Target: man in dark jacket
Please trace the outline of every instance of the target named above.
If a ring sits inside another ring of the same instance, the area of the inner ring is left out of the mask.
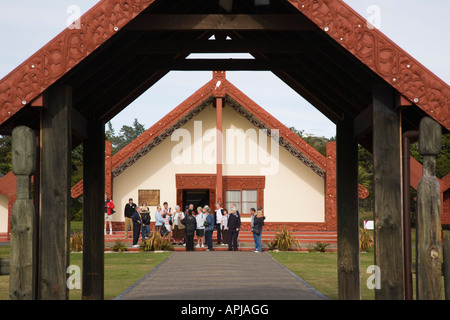
[[[125,225],[125,238],[128,238],[128,231],[130,227],[132,232],[133,232],[133,227],[132,218],[134,211],[135,213],[136,207],[137,207],[132,198],[130,198],[129,201],[130,202],[126,204],[124,209]]]
[[[185,218],[181,220],[181,222],[185,227],[185,233],[186,251],[193,251],[194,249],[194,236],[197,225],[196,219],[193,215],[192,213],[187,212]]]
[[[136,207],[136,209],[133,213],[132,217],[133,227],[133,247],[139,247],[138,243],[140,231],[142,223],[142,219],[140,215],[140,207]]]
[[[231,210],[231,214],[229,214],[228,221],[228,251],[237,251],[237,242],[238,238],[239,230],[241,226],[241,218],[239,213],[237,210],[235,205],[232,205]]]

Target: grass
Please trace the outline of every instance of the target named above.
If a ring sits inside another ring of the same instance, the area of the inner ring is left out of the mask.
[[[338,299],[337,270],[337,254],[329,252],[328,253],[302,252],[269,252],[273,257],[317,290],[329,298],[334,299]],[[159,253],[149,252],[143,253],[107,253],[104,255],[105,259],[105,300],[113,299],[152,269],[170,255],[170,252]],[[371,274],[366,273],[367,267],[374,264],[374,258],[373,247],[368,252],[360,254],[361,289],[361,298],[364,300],[374,300],[374,290],[368,289],[366,283]],[[0,300],[8,299],[9,281],[9,276],[0,276]],[[71,253],[70,258],[70,264],[82,267],[82,253]],[[72,300],[81,299],[81,290],[71,290],[69,295]],[[9,257],[9,247],[0,247],[0,257]],[[79,231],[82,223],[75,223],[70,225],[73,231]],[[413,229],[412,236],[412,244],[415,245],[415,233]],[[415,262],[415,250],[413,249],[412,257]],[[448,235],[450,232],[446,230],[443,235]],[[415,281],[413,278],[413,283],[415,287]]]
[[[110,300],[116,297],[121,293],[146,274],[153,268],[169,256],[171,252],[153,253],[155,252],[147,252],[145,253],[105,253],[105,268],[104,299]],[[0,300],[9,300],[9,276],[0,276]],[[82,269],[82,253],[70,253],[70,264],[79,266]],[[81,290],[69,290],[69,300],[81,300]],[[0,247],[0,257],[9,257],[9,247]]]
[[[147,252],[145,253],[105,253],[105,282],[104,286],[105,294],[104,300],[111,300],[117,296],[150,271],[153,268],[160,263],[170,255],[170,252],[155,253],[151,252]],[[82,269],[82,253],[72,253],[70,259],[70,265],[79,265]],[[81,290],[70,290],[69,297],[72,300],[77,300],[81,299]]]
[[[330,299],[338,299],[337,263],[337,254],[330,252],[325,253],[309,252],[269,252],[273,257],[317,290]],[[368,266],[373,265],[373,252],[360,253],[361,287],[361,298],[364,300],[374,300],[374,291],[367,288],[366,283],[370,275],[366,271]]]

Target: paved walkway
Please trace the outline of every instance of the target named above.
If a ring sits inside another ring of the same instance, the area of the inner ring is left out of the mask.
[[[278,262],[267,253],[213,251],[211,252],[173,252],[168,258],[116,298],[123,300],[167,300],[171,299],[178,300],[188,299],[203,300],[253,300],[257,299],[266,300],[314,300],[327,299]]]

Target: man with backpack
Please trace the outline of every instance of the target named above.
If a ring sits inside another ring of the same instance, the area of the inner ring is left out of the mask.
[[[151,237],[150,225],[151,219],[150,212],[149,208],[146,203],[144,203],[141,209],[142,232],[142,240],[144,240]]]

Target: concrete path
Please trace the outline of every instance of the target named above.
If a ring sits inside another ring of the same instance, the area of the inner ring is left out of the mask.
[[[211,252],[173,252],[168,258],[116,298],[123,300],[182,300],[186,299],[191,300],[296,300],[300,299],[307,300],[327,299],[278,262],[267,253],[213,251]]]

